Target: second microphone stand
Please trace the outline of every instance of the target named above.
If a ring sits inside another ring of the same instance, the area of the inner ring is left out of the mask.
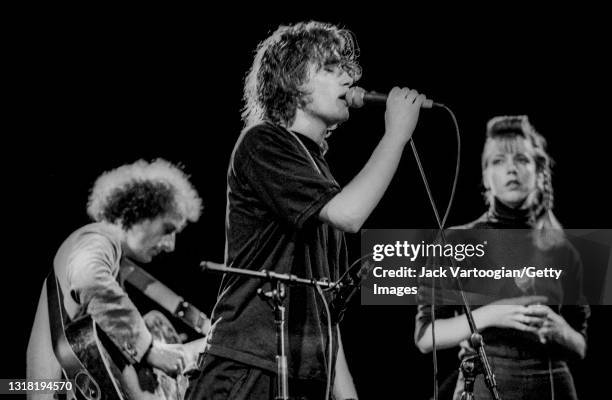
[[[289,400],[288,369],[288,365],[286,353],[285,308],[283,304],[286,294],[286,284],[295,284],[311,286],[319,286],[323,288],[333,288],[336,284],[326,281],[322,281],[303,279],[291,274],[281,274],[265,270],[260,271],[256,271],[233,268],[206,262],[200,264],[203,269],[221,273],[225,273],[244,276],[261,279],[270,284],[270,290],[264,290],[263,285],[257,290],[258,295],[270,305],[274,313],[277,349],[276,362],[277,371],[276,392],[275,400]]]

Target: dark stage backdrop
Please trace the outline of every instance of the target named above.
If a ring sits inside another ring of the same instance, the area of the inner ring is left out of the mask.
[[[25,350],[41,286],[57,247],[70,232],[88,221],[85,210],[89,187],[100,173],[123,163],[159,157],[183,164],[206,204],[201,220],[179,235],[175,254],[160,256],[148,270],[207,313],[211,312],[220,278],[197,270],[200,260],[223,261],[224,243],[225,177],[230,152],[242,126],[240,119],[242,79],[251,62],[254,46],[280,24],[312,19],[341,24],[356,33],[364,72],[360,86],[385,92],[395,85],[412,87],[451,107],[457,115],[463,139],[461,173],[449,225],[470,222],[484,211],[480,182],[480,159],[486,120],[498,114],[527,114],[537,129],[549,140],[549,150],[557,163],[554,170],[557,217],[568,228],[611,228],[607,191],[611,155],[605,143],[610,130],[607,95],[609,91],[608,30],[594,11],[561,10],[541,12],[517,8],[443,14],[440,10],[390,18],[391,14],[365,17],[368,13],[303,13],[290,16],[241,18],[209,12],[149,17],[139,15],[118,19],[85,14],[73,20],[64,18],[28,22],[16,34],[23,43],[16,50],[18,124],[5,134],[15,139],[16,145],[4,147],[6,158],[13,156],[6,170],[17,182],[5,185],[9,226],[4,284],[6,297],[3,342],[8,350],[0,377],[25,377]],[[357,298],[342,324],[346,353],[361,399],[406,398],[425,399],[432,391],[431,355],[421,355],[413,344],[414,307],[361,306]],[[408,148],[387,194],[366,223],[365,228],[417,228],[436,226],[414,159]],[[444,110],[423,110],[414,137],[439,207],[446,206],[452,180],[456,144],[452,122]],[[328,159],[339,183],[346,184],[362,167],[384,131],[383,108],[373,107],[351,112],[351,119],[332,134]],[[612,313],[599,307],[592,311],[588,358],[571,366],[581,398],[594,398],[605,390],[603,369],[611,353],[605,323]],[[440,368],[442,375],[458,367],[455,350],[441,353]],[[359,235],[350,236],[351,259],[359,258]]]

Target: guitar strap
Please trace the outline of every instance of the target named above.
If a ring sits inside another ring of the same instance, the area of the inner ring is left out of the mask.
[[[57,279],[52,268],[50,273],[46,279],[48,309],[49,321],[53,348],[55,349],[60,339],[58,339],[64,335],[64,326],[68,321],[66,316],[67,314],[62,302],[59,301],[59,287],[57,283]]]
[[[168,311],[174,316],[182,321],[198,333],[207,336],[210,329],[210,323],[207,315],[185,300],[143,269],[137,266],[129,260],[123,260],[120,272],[122,281],[128,282],[142,293]]]

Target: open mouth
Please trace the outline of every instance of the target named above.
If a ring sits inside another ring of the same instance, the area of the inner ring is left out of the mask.
[[[517,180],[510,180],[512,181],[508,181],[505,185],[505,187],[513,189],[520,187],[520,182]]]

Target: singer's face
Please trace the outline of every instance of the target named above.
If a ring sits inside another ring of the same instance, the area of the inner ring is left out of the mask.
[[[533,156],[535,152],[530,142],[523,138],[517,138],[510,140],[488,140],[485,149],[486,165],[483,174],[483,181],[486,188],[490,190],[493,195],[505,204],[511,207],[529,207],[536,191],[536,164]]]
[[[308,82],[304,85],[303,89],[308,93],[307,98],[307,103],[303,109],[306,114],[312,118],[323,122],[327,127],[331,127],[348,119],[349,115],[348,105],[344,97],[347,91],[354,81],[345,70],[337,63],[332,63],[321,66],[313,65],[310,66]]]
[[[127,256],[137,261],[144,263],[150,262],[154,257],[162,252],[173,252],[175,245],[176,233],[185,225],[185,219],[174,215],[165,215],[152,219],[143,221],[133,225],[130,229],[125,232],[125,239],[123,243],[123,250]]]

